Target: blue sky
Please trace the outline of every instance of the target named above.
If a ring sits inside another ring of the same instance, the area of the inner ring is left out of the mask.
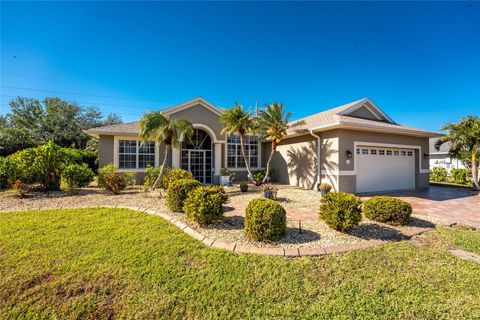
[[[298,118],[368,96],[398,123],[436,131],[445,122],[454,121],[469,114],[480,114],[480,3],[476,2],[336,2],[310,2],[300,3],[278,2],[249,3],[215,2],[204,3],[116,2],[63,3],[51,2],[35,3],[1,2],[1,62],[0,113],[6,114],[11,96],[19,95],[40,98],[58,96],[88,106],[95,105],[105,112],[117,112],[126,121],[136,120],[146,110],[163,108],[201,95],[216,105],[228,107],[237,102],[249,107],[279,100]]]

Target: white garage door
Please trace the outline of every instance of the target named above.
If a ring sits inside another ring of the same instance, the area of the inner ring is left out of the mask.
[[[359,146],[356,150],[356,172],[357,176],[356,181],[357,193],[394,190],[411,189],[415,188],[415,161],[414,150],[410,149],[402,149],[386,148],[363,146]]]

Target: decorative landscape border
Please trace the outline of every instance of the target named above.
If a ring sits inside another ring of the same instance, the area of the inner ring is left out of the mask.
[[[190,227],[182,221],[178,220],[164,212],[139,206],[140,207],[128,206],[115,205],[111,206],[100,206],[98,207],[115,208],[128,209],[145,213],[159,216],[173,224],[185,233],[201,242],[208,247],[226,250],[236,253],[249,253],[272,256],[298,257],[307,256],[320,256],[337,253],[341,253],[370,247],[396,241],[376,240],[368,240],[353,244],[328,247],[323,248],[301,247],[283,248],[261,247],[249,247],[234,243],[208,237]],[[431,228],[419,228],[404,234],[409,238],[419,235],[427,231],[431,230]]]

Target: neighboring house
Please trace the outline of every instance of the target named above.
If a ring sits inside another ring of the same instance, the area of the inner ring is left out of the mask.
[[[272,162],[273,171],[273,181],[314,189],[320,182],[330,183],[336,190],[356,193],[395,190],[428,188],[429,184],[429,138],[440,135],[415,128],[398,125],[369,99],[366,98],[300,119],[306,122],[301,133],[293,130],[280,144]],[[204,183],[218,183],[221,170],[224,166],[236,172],[236,181],[246,180],[245,164],[241,152],[238,136],[228,136],[221,133],[222,127],[219,117],[225,109],[213,105],[201,97],[190,100],[162,111],[175,119],[183,118],[193,122],[195,133],[191,141],[184,141],[180,149],[173,149],[167,165],[192,171],[195,178]],[[90,129],[86,133],[99,139],[99,163],[101,167],[113,161],[121,171],[136,171],[139,183],[143,178],[143,171],[148,164],[157,166],[161,161],[165,146],[159,146],[152,142],[146,142],[141,147],[139,135],[139,122],[128,123]],[[258,170],[264,167],[270,151],[270,144],[266,141],[260,141],[254,135],[246,140],[246,146],[252,170]]]
[[[431,170],[434,167],[441,167],[445,168],[449,173],[451,169],[457,168],[455,169],[462,169],[466,168],[463,163],[459,160],[455,158],[451,158],[449,154],[450,148],[450,143],[445,143],[440,146],[439,150],[435,149],[435,144],[440,138],[430,138],[429,157],[429,166]]]

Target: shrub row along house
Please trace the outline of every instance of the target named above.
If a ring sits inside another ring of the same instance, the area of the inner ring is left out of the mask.
[[[397,124],[368,98],[356,101],[297,120],[303,123],[298,130],[291,130],[286,138],[280,142],[272,162],[273,175],[271,181],[315,189],[322,181],[331,184],[335,190],[356,193],[395,190],[429,188],[429,138],[441,136],[439,134]],[[225,109],[218,107],[199,97],[161,111],[172,119],[185,119],[191,122],[195,130],[191,139],[184,139],[180,147],[171,150],[167,165],[174,168],[182,168],[191,172],[195,179],[205,184],[219,183],[222,167],[235,172],[237,180],[246,179],[247,174],[238,136],[222,134],[222,124],[219,119]],[[86,133],[99,139],[99,167],[113,163],[122,171],[130,171],[137,172],[137,183],[143,182],[145,168],[149,165],[159,166],[165,150],[165,145],[158,145],[154,142],[142,142],[140,135],[140,121],[89,129]],[[246,150],[252,171],[264,168],[271,148],[269,141],[262,141],[256,136],[249,136],[246,140]]]

